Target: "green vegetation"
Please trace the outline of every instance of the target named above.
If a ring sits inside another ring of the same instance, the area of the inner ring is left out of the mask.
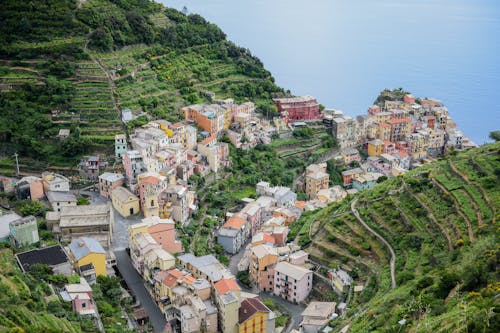
[[[285,327],[290,319],[290,314],[281,306],[276,304],[272,299],[268,298],[264,298],[263,301],[264,305],[266,305],[271,311],[275,312],[276,316],[275,323],[275,327]]]
[[[70,303],[61,303],[44,278],[51,278],[55,284],[65,283],[65,277],[55,276],[48,273],[47,268],[42,265],[33,268],[31,274],[23,274],[18,267],[11,250],[3,247],[0,252],[0,332],[94,332],[96,328],[92,322],[77,315],[72,312]]]
[[[272,77],[259,60],[248,51],[229,42],[221,30],[198,15],[186,15],[148,0],[107,0],[67,1],[49,0],[35,4],[10,0],[0,3],[0,71],[0,112],[3,116],[0,120],[0,155],[8,156],[17,151],[26,162],[32,168],[45,168],[48,164],[60,166],[74,166],[83,154],[111,153],[114,135],[141,124],[150,117],[175,121],[180,120],[179,108],[188,104],[207,101],[206,92],[211,90],[219,98],[235,98],[237,102],[253,100],[261,111],[271,116],[276,114],[276,108],[271,101],[272,97],[285,94],[283,90],[275,85]],[[134,114],[147,113],[141,119],[130,123],[125,129],[120,120],[121,109],[131,109]],[[63,128],[72,130],[70,137],[64,140],[57,139],[58,131]],[[12,173],[10,164],[5,173]]]
[[[357,276],[356,283],[362,283],[365,287],[361,293],[352,295],[348,316],[335,323],[338,328],[350,323],[353,332],[429,332],[497,332],[500,328],[500,307],[497,300],[500,291],[497,266],[500,254],[498,244],[497,210],[500,204],[500,144],[496,143],[448,156],[434,163],[425,165],[400,177],[392,178],[359,195],[357,208],[364,221],[388,241],[396,253],[396,288],[391,290],[388,250],[379,240],[368,233],[350,212],[350,197],[338,204],[316,212],[304,214],[302,218],[292,226],[292,237],[301,239],[312,234],[312,242],[308,248],[313,260],[330,267],[340,266]],[[397,323],[402,319],[407,321],[403,327]]]

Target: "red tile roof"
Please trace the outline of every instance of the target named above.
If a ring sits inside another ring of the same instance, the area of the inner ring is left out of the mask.
[[[210,143],[215,140],[215,136],[211,136],[201,141],[200,144],[205,145],[209,144]]]
[[[258,312],[263,312],[268,313],[271,311],[257,298],[250,298],[243,300],[239,309],[239,324],[243,323],[253,316],[254,314]]]
[[[169,287],[173,287],[182,276],[183,278],[184,274],[183,273],[176,269],[173,269],[166,272],[168,273],[167,275],[163,281],[163,283]]]
[[[156,177],[152,176],[145,176],[147,177],[140,178],[139,181],[141,183],[148,183],[155,184],[155,185],[159,183],[160,181],[161,180]]]
[[[220,295],[225,295],[227,292],[232,291],[237,291],[241,290],[234,279],[235,278],[224,278],[215,283],[214,286],[217,291]]]
[[[235,215],[235,216],[230,217],[227,222],[223,225],[223,227],[230,228],[238,230],[242,228],[242,227],[245,223],[245,220],[240,216]]]
[[[184,282],[188,285],[194,284],[193,283],[197,280],[194,277],[190,276],[185,276],[183,279]]]

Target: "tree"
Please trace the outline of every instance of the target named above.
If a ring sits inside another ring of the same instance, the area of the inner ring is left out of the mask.
[[[49,265],[43,264],[34,264],[29,267],[29,272],[35,279],[40,280],[47,280],[47,277],[53,274],[52,270]]]
[[[113,40],[111,35],[109,32],[102,28],[97,28],[90,34],[89,39],[89,44],[88,42],[89,47],[102,51],[107,51],[111,49],[113,45]]]
[[[489,138],[495,141],[496,142],[500,141],[500,130],[495,130],[497,131],[493,131],[489,133]]]

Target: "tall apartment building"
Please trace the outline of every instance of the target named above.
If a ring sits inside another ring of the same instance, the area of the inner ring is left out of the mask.
[[[329,185],[329,175],[327,172],[327,163],[321,163],[319,164],[315,164],[309,165],[306,169],[306,176],[305,174],[306,182],[305,194],[311,199],[316,198],[318,192],[323,189],[328,189]]]

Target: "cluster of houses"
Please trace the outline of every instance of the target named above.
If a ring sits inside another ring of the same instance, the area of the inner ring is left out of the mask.
[[[60,274],[70,277],[77,275],[81,276],[79,282],[67,284],[58,291],[63,301],[71,302],[73,311],[83,316],[89,316],[98,317],[98,312],[97,307],[93,298],[91,285],[95,283],[98,276],[102,276],[115,275],[112,266],[115,263],[109,261],[107,251],[97,239],[89,237],[75,237],[64,247],[59,244],[43,248],[38,248],[18,253],[15,256],[20,267],[23,272],[29,271],[31,266],[37,264],[44,264],[49,266],[52,270],[54,274]]]
[[[141,223],[130,226],[129,235],[130,253],[133,265],[142,277],[146,286],[152,297],[156,302],[174,331],[191,332],[274,332],[275,314],[263,304],[257,295],[242,292],[231,272],[212,255],[197,257],[190,253],[179,255],[182,250],[182,246],[175,238],[175,226],[172,220],[155,217],[143,219]],[[173,256],[178,254],[177,259]]]
[[[229,166],[229,144],[219,141],[224,131],[235,146],[242,148],[250,148],[259,143],[269,143],[275,130],[269,123],[256,117],[254,104],[250,102],[238,105],[230,99],[220,101],[216,99],[214,104],[197,104],[184,107],[179,111],[186,117],[184,122],[173,123],[163,120],[153,121],[137,129],[130,136],[130,149],[125,135],[121,134],[115,136],[115,159],[123,163],[124,175],[113,173],[104,173],[98,176],[100,193],[111,200],[118,212],[125,217],[142,212],[144,217],[157,216],[170,219],[185,224],[193,212],[197,209],[195,192],[188,190],[188,179],[194,174],[204,176],[211,172],[217,173],[223,168]]]
[[[15,192],[19,199],[43,200],[53,209],[46,213],[47,229],[52,232],[57,240],[64,242],[69,242],[76,237],[85,236],[95,237],[108,250],[112,240],[112,231],[114,218],[112,209],[109,204],[81,206],[77,205],[77,198],[70,190],[69,180],[64,176],[50,172],[44,172],[41,177],[30,176],[22,178],[12,186],[12,192]],[[0,239],[10,238],[13,244],[18,247],[31,245],[39,242],[38,227],[36,218],[29,216],[22,218],[14,213],[7,213],[0,216]]]
[[[402,101],[394,101],[386,100],[384,104],[371,106],[368,110],[368,114],[354,118],[345,116],[339,111],[332,111],[331,116],[333,134],[342,149],[364,144],[370,157],[379,157],[384,154],[393,156],[392,163],[403,169],[417,166],[423,161],[440,156],[446,151],[452,148],[460,150],[477,146],[459,131],[449,115],[448,109],[438,100],[429,98],[419,99],[410,94],[406,94]]]
[[[242,210],[236,213],[229,213],[226,222],[217,232],[217,242],[229,253],[233,254],[238,252],[246,245],[243,256],[238,265],[238,271],[248,271],[252,284],[261,291],[269,292],[291,302],[299,303],[304,301],[312,289],[312,272],[306,266],[308,255],[297,246],[292,244],[287,244],[287,238],[289,231],[288,225],[296,220],[301,215],[301,210],[296,207],[296,194],[287,187],[273,186],[266,182],[259,182],[255,187],[259,199],[243,199],[247,203]]]

